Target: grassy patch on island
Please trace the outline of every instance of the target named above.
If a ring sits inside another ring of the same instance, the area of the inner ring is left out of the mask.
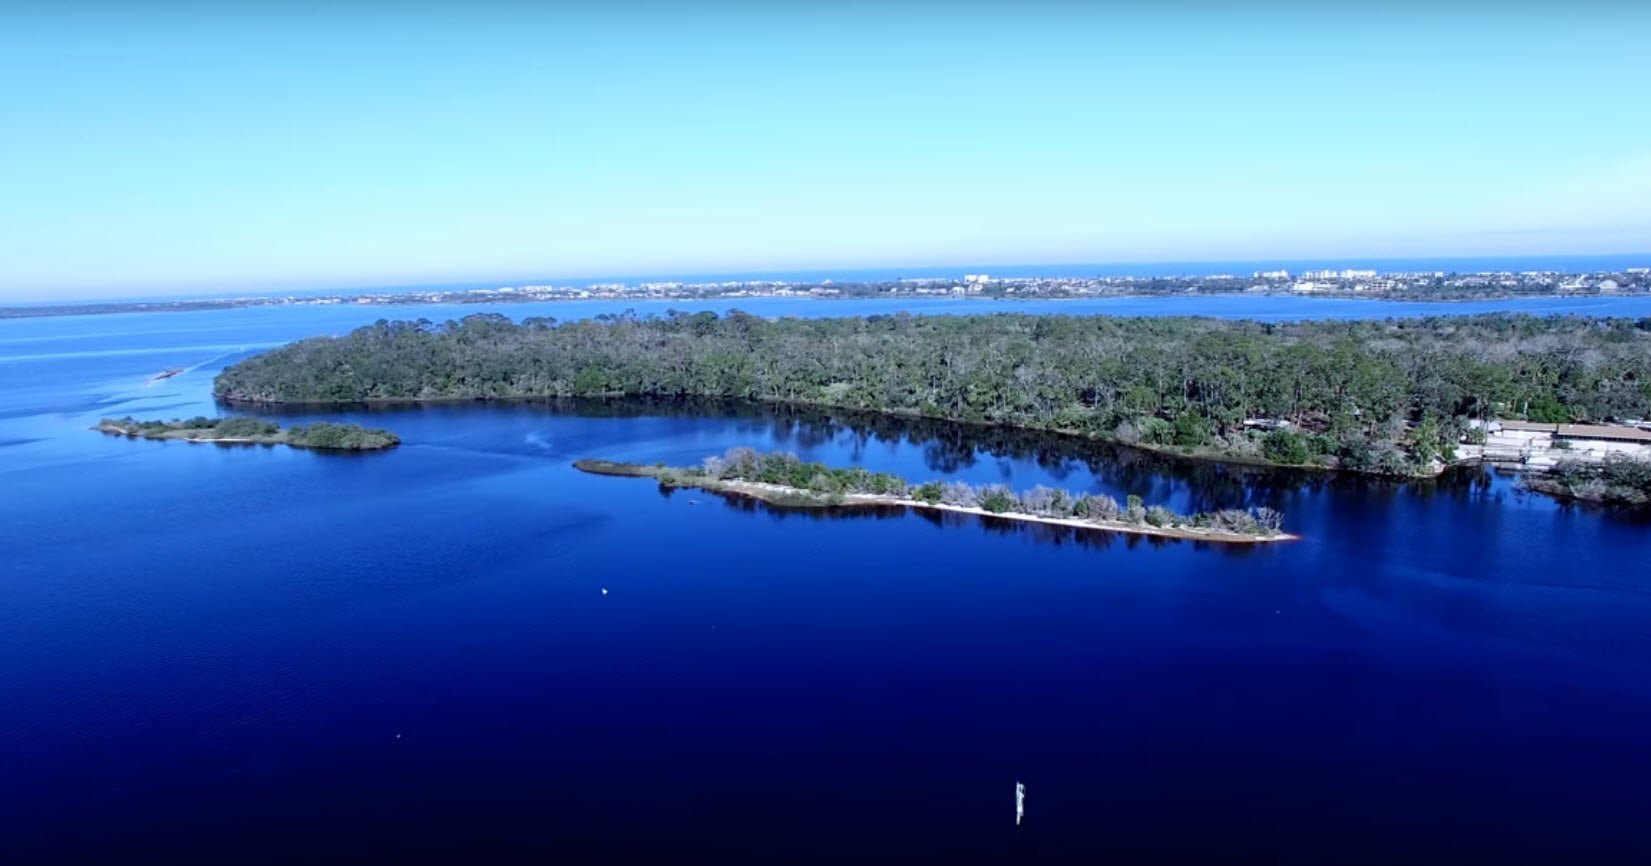
[[[198,416],[193,418],[170,420],[104,419],[92,429],[114,435],[155,440],[175,440],[229,444],[267,444],[320,450],[351,451],[381,450],[394,447],[401,441],[393,432],[358,425],[320,422],[283,428],[275,422],[247,416],[212,418]]]

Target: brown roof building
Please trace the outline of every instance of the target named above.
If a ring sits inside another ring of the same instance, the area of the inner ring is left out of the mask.
[[[1546,432],[1563,439],[1584,439],[1651,444],[1651,431],[1631,427],[1577,424],[1550,424],[1513,421],[1500,421],[1503,430],[1522,432]]]

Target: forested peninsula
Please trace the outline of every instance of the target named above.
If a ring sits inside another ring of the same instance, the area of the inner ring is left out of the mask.
[[[1430,475],[1454,458],[1455,445],[1480,435],[1472,421],[1506,417],[1553,423],[1651,417],[1651,320],[1500,314],[1366,321],[1266,323],[1209,319],[1003,314],[972,316],[890,316],[767,320],[750,314],[672,313],[663,317],[605,316],[574,322],[484,314],[448,322],[382,321],[344,336],[307,339],[234,364],[215,379],[215,395],[230,402],[354,402],[585,396],[717,397],[870,411],[1072,434],[1192,455],[1395,475]]]
[[[1130,496],[1124,505],[1106,495],[1073,492],[1041,486],[1020,493],[1000,484],[977,486],[957,481],[932,481],[915,485],[895,476],[859,468],[844,469],[803,461],[788,451],[764,454],[743,447],[705,458],[699,466],[675,467],[585,459],[574,462],[575,467],[590,474],[653,478],[667,488],[683,487],[746,496],[784,507],[902,506],[1088,529],[1232,543],[1250,543],[1292,540],[1296,537],[1281,531],[1283,515],[1271,508],[1237,509],[1182,515],[1160,506],[1146,506],[1138,496]]]
[[[132,418],[104,419],[92,429],[110,434],[136,438],[229,444],[263,444],[322,450],[351,451],[384,450],[400,444],[398,435],[385,430],[363,427],[359,425],[321,422],[284,428],[274,422],[251,417],[209,418],[198,416],[190,419],[138,421]]]

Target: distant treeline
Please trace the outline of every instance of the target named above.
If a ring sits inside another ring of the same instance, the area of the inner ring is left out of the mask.
[[[1264,323],[1204,319],[1042,315],[916,316],[767,320],[738,312],[727,315],[671,313],[661,319],[622,315],[565,323],[539,317],[517,324],[495,313],[452,322],[380,322],[344,337],[307,339],[236,364],[214,382],[217,396],[237,401],[308,402],[616,395],[716,397],[796,403],[1059,431],[1208,455],[1396,474],[1414,474],[1451,457],[1471,418],[1516,417],[1539,421],[1595,421],[1651,415],[1651,319],[1599,319],[1502,314],[1376,321]]]

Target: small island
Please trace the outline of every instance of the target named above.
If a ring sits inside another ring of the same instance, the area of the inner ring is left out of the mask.
[[[335,451],[366,451],[393,448],[401,442],[397,435],[386,430],[363,427],[359,425],[320,422],[283,428],[274,422],[251,417],[208,418],[199,416],[189,419],[139,421],[130,417],[119,419],[104,419],[92,429],[109,434],[135,438],[228,444],[286,445],[291,447]]]
[[[1086,529],[1228,543],[1258,543],[1294,540],[1298,537],[1281,531],[1282,513],[1269,508],[1235,509],[1181,516],[1161,506],[1147,506],[1133,494],[1124,505],[1105,495],[1072,492],[1040,486],[1018,493],[1002,485],[976,486],[956,481],[934,481],[913,485],[895,476],[859,468],[841,469],[804,461],[789,452],[761,454],[749,448],[733,448],[722,456],[707,457],[699,467],[674,467],[585,459],[573,463],[578,470],[597,475],[653,478],[667,488],[690,488],[749,497],[782,507],[893,506],[953,512]]]

